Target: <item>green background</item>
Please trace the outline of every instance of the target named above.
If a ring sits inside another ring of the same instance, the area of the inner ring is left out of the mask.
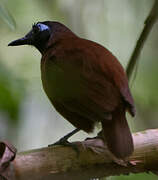
[[[98,1],[94,0],[35,0],[33,1],[9,0],[0,2],[0,64],[0,135],[1,139],[6,139],[13,143],[20,151],[45,146],[55,141],[74,128],[73,126],[63,119],[54,109],[47,98],[42,88],[40,76],[40,60],[41,56],[39,52],[34,48],[26,46],[16,47],[8,47],[7,44],[13,40],[22,37],[30,30],[33,23],[40,21],[50,20],[59,21],[66,25],[79,36],[95,41],[103,45],[111,51],[119,60],[125,68],[144,25],[144,22],[152,6],[153,1],[145,0],[102,0]],[[149,36],[141,53],[138,64],[136,78],[131,81],[130,85],[132,93],[134,97],[137,111],[137,116],[133,119],[128,116],[130,126],[133,132],[158,127],[158,95],[157,97],[158,87],[157,79],[158,73],[158,49],[157,51],[158,38],[157,34],[158,28],[158,24],[156,23]],[[138,179],[149,180],[156,180],[158,176],[151,174],[132,174],[128,176],[110,177],[106,179],[113,180],[134,180]],[[88,136],[85,132],[81,132],[71,138],[73,140],[81,140]],[[97,128],[95,133],[89,136],[93,136],[97,132]]]

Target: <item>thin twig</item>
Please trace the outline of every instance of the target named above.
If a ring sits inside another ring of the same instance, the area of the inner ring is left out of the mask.
[[[129,80],[130,80],[131,76],[137,62],[139,56],[143,47],[148,36],[151,31],[152,28],[156,21],[158,17],[158,0],[155,0],[155,1],[151,10],[144,24],[145,24],[142,32],[137,42],[133,52],[130,58],[129,62],[127,66],[126,72]]]

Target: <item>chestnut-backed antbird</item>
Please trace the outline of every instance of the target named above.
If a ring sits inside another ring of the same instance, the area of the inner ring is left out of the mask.
[[[94,127],[97,122],[101,122],[102,128],[101,134],[104,142],[107,144],[108,148],[115,157],[124,159],[133,153],[133,142],[129,127],[125,115],[127,110],[133,117],[135,114],[135,109],[133,99],[130,92],[128,84],[128,80],[123,68],[114,55],[108,50],[101,45],[92,41],[84,39],[79,37],[64,25],[58,22],[46,21],[44,22],[39,22],[33,25],[31,31],[23,37],[10,43],[9,46],[32,45],[36,47],[42,54],[41,63],[41,76],[44,89],[48,97],[55,108],[60,114],[77,128],[77,129],[68,135],[70,136],[80,130],[82,130],[88,133],[93,131]]]

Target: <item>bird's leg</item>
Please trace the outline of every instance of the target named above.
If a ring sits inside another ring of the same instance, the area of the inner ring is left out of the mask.
[[[81,130],[79,129],[74,129],[74,130],[67,134],[56,142],[51,145],[48,146],[57,145],[67,145],[68,143],[72,144],[68,141],[68,139],[79,131]]]
[[[72,143],[69,142],[68,139],[79,131],[81,130],[79,129],[75,129],[60,139],[56,142],[52,144],[48,145],[48,147],[56,145],[70,146],[71,147],[78,153],[78,149],[76,144]]]

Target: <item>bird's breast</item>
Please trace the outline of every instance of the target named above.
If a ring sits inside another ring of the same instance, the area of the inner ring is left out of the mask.
[[[73,71],[75,70],[69,66],[65,66],[64,64],[60,63],[56,63],[50,60],[48,60],[44,62],[41,62],[41,76],[44,89],[46,93],[50,100],[59,100],[71,98],[76,97],[80,97],[83,91],[80,81],[80,75]]]

